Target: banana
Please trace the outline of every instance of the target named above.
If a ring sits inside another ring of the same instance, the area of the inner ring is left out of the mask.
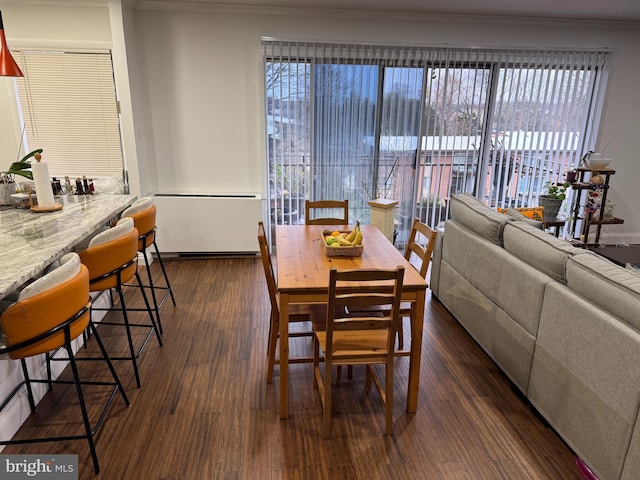
[[[356,233],[360,230],[359,221],[356,221],[356,224],[353,230],[351,231],[347,237],[347,240],[351,242],[352,243],[354,242],[356,235]]]
[[[357,246],[360,245],[361,245],[363,236],[362,233],[358,227],[358,232],[357,230],[356,235],[354,240],[352,243]]]
[[[348,234],[346,238],[349,242],[353,243],[354,240],[357,232],[357,223],[355,228]]]
[[[341,235],[339,235],[336,239],[340,245],[347,246],[353,246],[353,243],[348,240],[347,239],[345,236]]]

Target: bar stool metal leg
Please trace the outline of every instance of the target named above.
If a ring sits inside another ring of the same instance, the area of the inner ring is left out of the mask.
[[[159,261],[163,275],[165,279],[166,284],[172,300],[173,305],[176,306],[176,303],[172,288],[171,287],[165,267],[156,242],[154,238],[153,245],[156,252],[156,255]]]
[[[98,474],[100,469],[91,427],[83,394],[74,354],[71,347],[70,329],[65,329],[65,347],[67,351],[69,359],[69,363],[71,368],[78,397],[87,439],[89,446],[95,473]]]

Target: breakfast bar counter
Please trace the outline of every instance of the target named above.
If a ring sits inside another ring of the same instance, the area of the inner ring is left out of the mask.
[[[53,212],[37,213],[27,209],[10,208],[0,211],[0,299],[14,291],[31,278],[39,276],[47,266],[54,262],[73,249],[75,245],[109,221],[116,217],[136,199],[136,195],[97,195],[55,197],[56,201],[63,204],[63,209]]]

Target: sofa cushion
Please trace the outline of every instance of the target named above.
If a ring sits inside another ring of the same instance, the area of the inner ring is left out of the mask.
[[[495,209],[500,213],[507,214],[510,212],[517,212],[528,218],[541,222],[543,221],[543,217],[544,207],[540,206],[535,207],[529,207],[501,208],[499,207]]]
[[[640,331],[640,276],[636,275],[630,271],[611,262],[595,253],[585,252],[575,256],[567,262],[567,286],[592,303],[609,312],[636,330]]]
[[[525,215],[520,211],[515,209],[509,208],[506,213],[508,216],[516,221],[521,221],[528,224],[533,226],[539,229],[543,229],[543,222],[539,221]]]
[[[504,225],[512,220],[507,216],[499,213],[489,208],[476,198],[467,194],[461,194],[452,196],[450,203],[450,209],[452,218],[477,234],[497,245],[502,246],[502,237]]]
[[[575,247],[569,243],[523,222],[511,222],[504,227],[503,240],[505,250],[554,279],[566,284],[565,265],[568,257],[585,251]]]
[[[447,262],[472,285],[500,308],[531,335],[536,337],[546,284],[553,281],[551,277],[538,270],[526,262],[510,254],[504,249],[485,239],[480,238],[477,234],[455,222],[449,222],[445,229],[445,241],[441,258]]]
[[[447,262],[443,261],[441,266],[440,299],[447,308],[459,321],[468,332],[500,367],[523,394],[527,394],[531,366],[535,347],[535,337],[528,332],[497,305],[469,282]],[[456,355],[457,351],[450,354]]]
[[[578,456],[587,460],[596,475],[602,479],[618,479],[638,412],[640,397],[640,334],[560,283],[548,283],[536,344],[528,394],[532,404],[565,440]]]

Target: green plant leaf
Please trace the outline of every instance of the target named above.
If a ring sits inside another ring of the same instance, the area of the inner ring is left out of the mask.
[[[18,161],[20,162],[15,162],[10,165],[9,170],[10,171],[14,171],[18,170],[29,169],[32,165],[28,162]]]
[[[36,154],[39,153],[41,154],[43,151],[43,149],[36,149],[24,156],[20,161],[21,162],[25,162]]]
[[[31,164],[30,159],[37,154],[43,152],[43,149],[35,149],[26,155],[18,161],[11,164],[9,168],[5,173],[8,175],[18,175],[26,178],[33,181],[33,175],[31,171]]]
[[[19,175],[24,177],[30,180],[33,180],[33,175],[31,171],[32,170],[12,170],[7,172],[13,175]]]

